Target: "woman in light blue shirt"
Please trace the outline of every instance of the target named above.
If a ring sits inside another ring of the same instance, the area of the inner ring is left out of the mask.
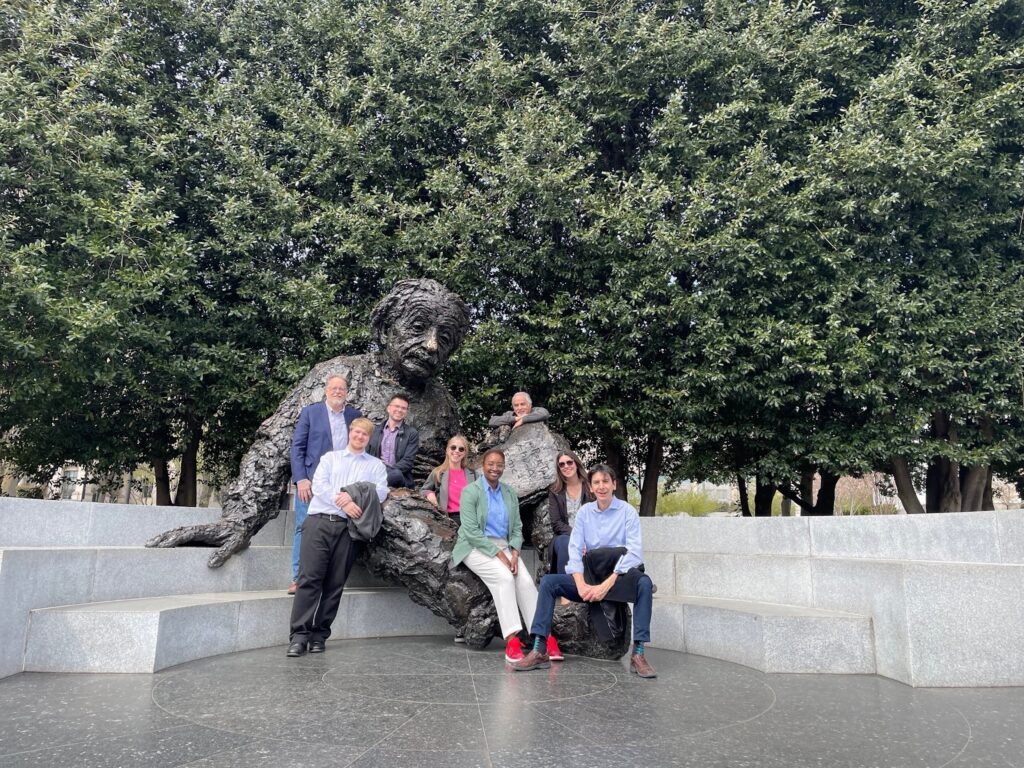
[[[492,594],[497,612],[502,634],[506,641],[506,661],[513,662],[521,660],[524,654],[517,635],[525,626],[520,620],[520,612],[528,627],[533,621],[537,600],[537,591],[532,575],[519,558],[523,540],[517,493],[509,486],[499,481],[505,466],[505,454],[500,449],[492,448],[483,455],[482,477],[466,486],[461,495],[461,522],[452,556],[455,565],[463,563],[481,578]]]

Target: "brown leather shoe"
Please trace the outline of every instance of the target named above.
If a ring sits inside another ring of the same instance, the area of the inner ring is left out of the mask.
[[[630,671],[642,678],[657,678],[657,673],[642,654],[632,654],[630,658]]]
[[[297,586],[297,582],[292,582],[287,590],[287,594],[294,596],[296,592]]]
[[[550,667],[550,659],[546,652],[534,650],[532,650],[521,660],[511,664],[514,671],[529,671],[535,669],[542,669]]]

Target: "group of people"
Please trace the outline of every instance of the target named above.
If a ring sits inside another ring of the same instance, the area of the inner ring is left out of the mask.
[[[551,573],[543,577],[538,588],[520,555],[524,541],[517,492],[501,481],[507,457],[499,446],[484,451],[478,470],[468,466],[469,443],[463,435],[453,435],[447,442],[444,461],[430,472],[420,490],[427,500],[457,524],[458,536],[452,553],[453,567],[463,564],[483,580],[493,597],[503,638],[506,660],[516,672],[545,668],[564,658],[551,631],[555,601],[635,603],[630,671],[649,679],[657,675],[645,656],[645,644],[649,641],[653,585],[644,571],[638,511],[615,495],[618,480],[612,467],[601,463],[586,472],[575,453],[562,451],[556,458],[556,479],[549,491],[549,512],[554,535]],[[289,590],[295,597],[291,619],[290,657],[323,652],[344,586],[356,556],[359,520],[387,497],[388,487],[412,487],[412,467],[419,440],[415,429],[405,422],[409,398],[397,393],[387,405],[388,420],[376,427],[356,409],[345,405],[348,384],[342,376],[329,377],[324,402],[306,407],[301,413],[292,446],[292,475],[297,488],[293,582]],[[491,419],[490,426],[515,428],[550,418],[546,409],[534,408],[527,392],[514,394],[511,411]],[[518,635],[528,626],[532,639],[525,653]]]

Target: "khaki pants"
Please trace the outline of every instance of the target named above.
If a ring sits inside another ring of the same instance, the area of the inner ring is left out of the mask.
[[[515,577],[509,569],[497,556],[491,557],[485,555],[474,548],[464,560],[465,565],[481,578],[491,592],[496,608],[503,638],[520,631],[524,625],[520,620],[520,612],[527,628],[532,625],[537,604],[538,594],[532,575],[520,559]],[[506,541],[497,539],[491,540],[510,556]]]

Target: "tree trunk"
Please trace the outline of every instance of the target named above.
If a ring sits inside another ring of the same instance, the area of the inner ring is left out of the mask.
[[[933,456],[928,468],[926,494],[926,511],[931,512],[949,512],[960,511],[962,504],[960,489],[960,469],[956,462],[942,456]],[[948,414],[937,412],[932,415],[932,434],[937,439],[944,440],[952,445],[958,443],[958,432],[955,424]]]
[[[801,474],[799,491],[802,499],[806,501],[807,507],[801,505],[802,510],[814,505],[814,486],[815,472],[809,471]]]
[[[663,456],[664,440],[658,431],[648,432],[647,439],[647,448],[640,501],[639,516],[644,517],[655,517],[659,486],[658,482]]]
[[[152,463],[154,474],[154,482],[156,494],[156,504],[159,506],[171,506],[170,481],[166,459],[154,459]]]
[[[956,512],[961,510],[962,500],[960,489],[960,471],[958,463],[937,455],[928,466],[926,508],[928,512]]]
[[[615,492],[616,496],[622,499],[627,499],[627,478],[628,458],[625,446],[617,435],[606,434],[603,441],[605,450],[606,461],[615,471],[618,479]]]
[[[814,473],[805,473],[800,476],[799,489],[795,490],[791,483],[785,483],[777,486],[776,490],[782,495],[783,499],[788,501],[797,506],[799,515],[808,515],[813,514],[813,483]]]
[[[195,507],[197,503],[197,459],[202,429],[197,427],[192,429],[188,443],[181,457],[180,472],[174,502],[175,506]]]
[[[984,506],[985,488],[989,483],[990,472],[988,466],[977,466],[961,469],[960,473],[961,479],[961,504],[960,511],[981,511]]]
[[[814,506],[810,514],[817,516],[826,516],[834,514],[835,499],[836,487],[840,477],[822,469],[820,473],[821,482]]]
[[[747,492],[747,486],[745,478],[741,475],[737,475],[737,483],[739,492],[740,506],[742,517],[752,517],[749,499]]]
[[[891,457],[890,466],[896,487],[898,496],[907,514],[917,514],[925,512],[914,488],[907,460],[903,457]]]
[[[792,516],[792,511],[793,503],[790,499],[783,497],[781,501],[781,516],[786,517]]]
[[[992,471],[990,466],[987,473],[987,479],[983,496],[982,510],[986,511],[994,511],[994,499],[992,479]]]
[[[756,476],[755,483],[754,517],[770,517],[772,514],[772,503],[777,490],[776,486],[768,483],[762,483],[760,476]]]

